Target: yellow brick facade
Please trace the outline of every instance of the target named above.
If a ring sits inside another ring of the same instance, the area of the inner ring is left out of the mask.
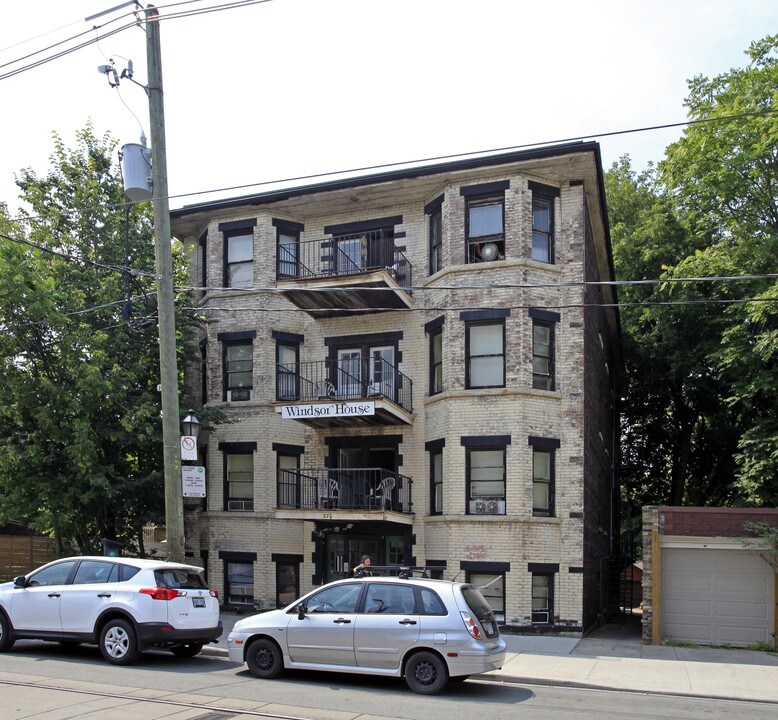
[[[339,547],[357,548],[356,534],[376,547],[379,562],[446,563],[442,576],[502,575],[503,597],[496,600],[504,624],[519,629],[578,634],[595,624],[602,615],[603,568],[616,543],[614,511],[619,352],[616,315],[610,310],[589,307],[584,279],[609,280],[611,264],[598,152],[595,143],[443,166],[261,195],[249,200],[199,204],[173,213],[173,229],[189,251],[193,284],[208,286],[201,300],[203,312],[211,318],[200,339],[205,365],[190,361],[185,370],[188,401],[195,407],[221,407],[231,422],[211,427],[206,434],[207,499],[203,502],[186,500],[186,548],[191,557],[207,567],[210,584],[229,596],[229,563],[251,568],[251,596],[256,607],[276,607],[278,564],[295,564],[301,593],[334,576],[332,568],[348,569],[355,556],[333,558]],[[408,309],[317,317],[299,308],[277,288],[277,230],[286,222],[299,227],[300,244],[323,239],[320,254],[327,254],[327,228],[392,217],[393,239],[412,267],[413,285]],[[299,339],[299,363],[320,363],[333,356],[341,338],[373,337],[373,346],[390,337],[398,370],[413,384],[409,423],[400,412],[382,424],[315,427],[280,417],[276,389],[277,339],[291,336]],[[279,448],[298,448],[300,475],[338,466],[338,447],[391,448],[398,473],[412,480],[410,500],[399,513],[337,508],[280,508],[277,489]],[[483,184],[486,188],[503,184],[504,257],[489,263],[467,263],[467,196],[461,189]],[[504,387],[467,388],[467,317],[496,310],[504,327]],[[504,514],[473,515],[468,497],[467,456],[481,438],[505,438]],[[253,288],[225,290],[225,228],[249,222],[253,243]],[[252,399],[226,403],[224,345],[235,333],[251,334]],[[225,501],[225,457],[232,447],[249,448],[253,461],[253,511],[229,511]],[[554,315],[554,389],[533,389],[533,308]],[[554,440],[553,517],[533,516],[533,438]],[[553,188],[553,263],[532,260],[533,183]],[[424,327],[432,321],[442,326],[442,392],[430,396],[430,338]],[[551,577],[552,615],[548,623],[533,622],[533,573]],[[429,206],[436,200],[442,217],[442,270],[430,275]],[[442,444],[442,513],[431,513],[430,445]]]

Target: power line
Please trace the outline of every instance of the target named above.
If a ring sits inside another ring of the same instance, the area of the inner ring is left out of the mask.
[[[4,48],[0,48],[0,54],[33,41],[67,28],[71,27],[83,21],[78,19],[59,27],[39,34],[28,39],[22,40]]]
[[[610,287],[673,284],[700,282],[735,282],[778,279],[778,273],[767,273],[763,274],[661,278],[632,280],[577,281],[534,283],[487,283],[448,285],[425,285],[402,287],[403,291],[413,292],[477,290],[516,290],[554,288],[561,289],[579,287]],[[154,277],[155,273],[117,265],[98,262],[75,255],[58,251],[22,238],[16,238],[0,232],[0,237],[12,242],[29,246],[42,252],[49,253],[61,258],[123,273],[128,272],[134,276]],[[193,291],[200,292],[259,293],[284,294],[285,290],[274,286],[243,288],[220,286],[180,286],[175,287],[178,292]],[[353,286],[340,288],[311,286],[306,290],[323,294],[338,292],[385,292],[387,288]]]
[[[103,263],[71,254],[58,251],[22,238],[16,238],[0,232],[0,237],[12,242],[29,246],[42,252],[51,254],[64,259],[91,265],[101,268],[123,273],[129,273],[134,276],[138,276],[143,275],[152,277],[156,276],[153,272],[134,269],[125,266]]]
[[[497,305],[491,304],[490,308],[500,310],[518,310],[541,309],[554,310],[577,309],[612,309],[663,306],[733,305],[759,303],[770,303],[778,301],[778,296],[759,298],[694,299],[682,300],[621,302],[613,303],[542,303]],[[252,306],[206,307],[199,305],[189,306],[179,305],[179,311],[202,314],[225,312],[297,313],[309,314],[309,310],[295,307],[269,308]],[[482,305],[465,305],[461,306],[412,307],[399,309],[395,307],[370,307],[369,312],[419,313],[456,312],[482,310]],[[64,317],[73,317],[125,304],[127,300],[123,298],[82,309],[63,313]],[[337,311],[342,315],[365,315],[365,309],[351,308]],[[47,324],[45,320],[15,324],[15,327],[26,327]],[[131,296],[130,301],[148,300],[148,294]],[[156,314],[149,314],[134,319],[152,319]],[[179,293],[190,288],[175,288]]]
[[[423,291],[495,290],[507,289],[512,290],[528,289],[589,287],[608,286],[630,286],[703,282],[745,281],[778,279],[778,273],[729,276],[712,276],[627,280],[579,281],[535,283],[500,283],[410,286],[397,289],[410,292]],[[273,286],[264,286],[248,288],[223,287],[219,286],[178,286],[178,289],[204,292],[213,291],[220,291],[236,293],[273,293],[284,294],[287,290]],[[332,287],[321,287],[311,286],[304,288],[308,291],[324,294],[338,292],[386,292],[388,288],[364,286]]]
[[[490,309],[501,310],[519,310],[542,309],[554,310],[577,309],[609,309],[658,306],[687,306],[712,304],[717,305],[728,305],[777,302],[777,297],[681,300],[604,303],[569,303],[563,304],[543,303],[500,305],[489,304]],[[224,312],[297,313],[307,313],[311,311],[300,308],[272,308],[251,306],[241,307],[215,307],[188,306],[179,308],[183,311],[197,311],[204,313],[213,311]],[[372,313],[383,312],[408,313],[423,312],[429,313],[448,311],[454,312],[484,310],[483,304],[474,306],[439,306],[420,308],[372,307],[368,311]],[[365,309],[338,309],[340,315],[366,315]]]
[[[29,70],[65,56],[71,53],[94,44],[100,40],[122,32],[127,29],[136,25],[133,22],[108,32],[100,38],[95,38],[81,43],[75,46],[61,51],[55,54],[29,64],[20,68],[0,74],[0,81],[4,80]]]
[[[41,49],[2,64],[0,68],[15,65],[25,60],[71,42],[129,16],[134,16],[133,21],[103,34],[84,41],[53,54],[18,68],[0,74],[0,80],[6,79],[35,68],[89,46],[132,27],[138,26],[141,22],[135,14],[136,10],[107,21],[101,25],[96,25],[89,29]],[[272,0],[235,0],[235,1],[207,7],[178,12],[167,16],[158,16],[156,20],[178,19],[191,16],[239,8],[268,2]],[[187,2],[172,3],[166,7],[172,7],[188,4]],[[203,0],[188,0],[192,2]]]

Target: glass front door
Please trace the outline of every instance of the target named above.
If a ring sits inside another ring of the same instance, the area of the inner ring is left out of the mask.
[[[360,351],[357,349],[345,349],[338,351],[338,362],[336,383],[337,391],[337,396],[341,398],[358,398],[362,397],[362,372]]]
[[[370,348],[369,383],[369,394],[380,394],[394,400],[396,383],[395,376],[395,346],[377,346]]]

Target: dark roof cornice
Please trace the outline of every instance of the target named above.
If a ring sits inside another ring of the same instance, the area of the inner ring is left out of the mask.
[[[452,172],[492,166],[542,158],[578,153],[595,152],[599,161],[599,144],[595,142],[574,142],[559,145],[547,146],[501,154],[481,156],[427,165],[422,165],[383,172],[287,188],[233,198],[193,204],[171,211],[171,218],[182,218],[192,214],[255,205],[261,205],[317,193],[346,189],[447,172]]]

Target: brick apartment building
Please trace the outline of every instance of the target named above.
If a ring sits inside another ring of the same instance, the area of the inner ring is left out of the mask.
[[[608,560],[618,551],[617,480],[620,357],[618,314],[613,304],[612,267],[599,149],[597,143],[576,143],[400,170],[188,206],[172,212],[173,233],[186,244],[203,311],[214,320],[201,334],[199,363],[186,365],[187,391],[193,406],[222,406],[232,422],[212,427],[201,450],[207,470],[207,498],[186,504],[186,554],[204,565],[228,607],[276,607],[319,584],[346,576],[366,553],[375,564],[439,565],[441,576],[466,578],[481,586],[501,622],[518,629],[579,634],[596,623],[605,609]]]

